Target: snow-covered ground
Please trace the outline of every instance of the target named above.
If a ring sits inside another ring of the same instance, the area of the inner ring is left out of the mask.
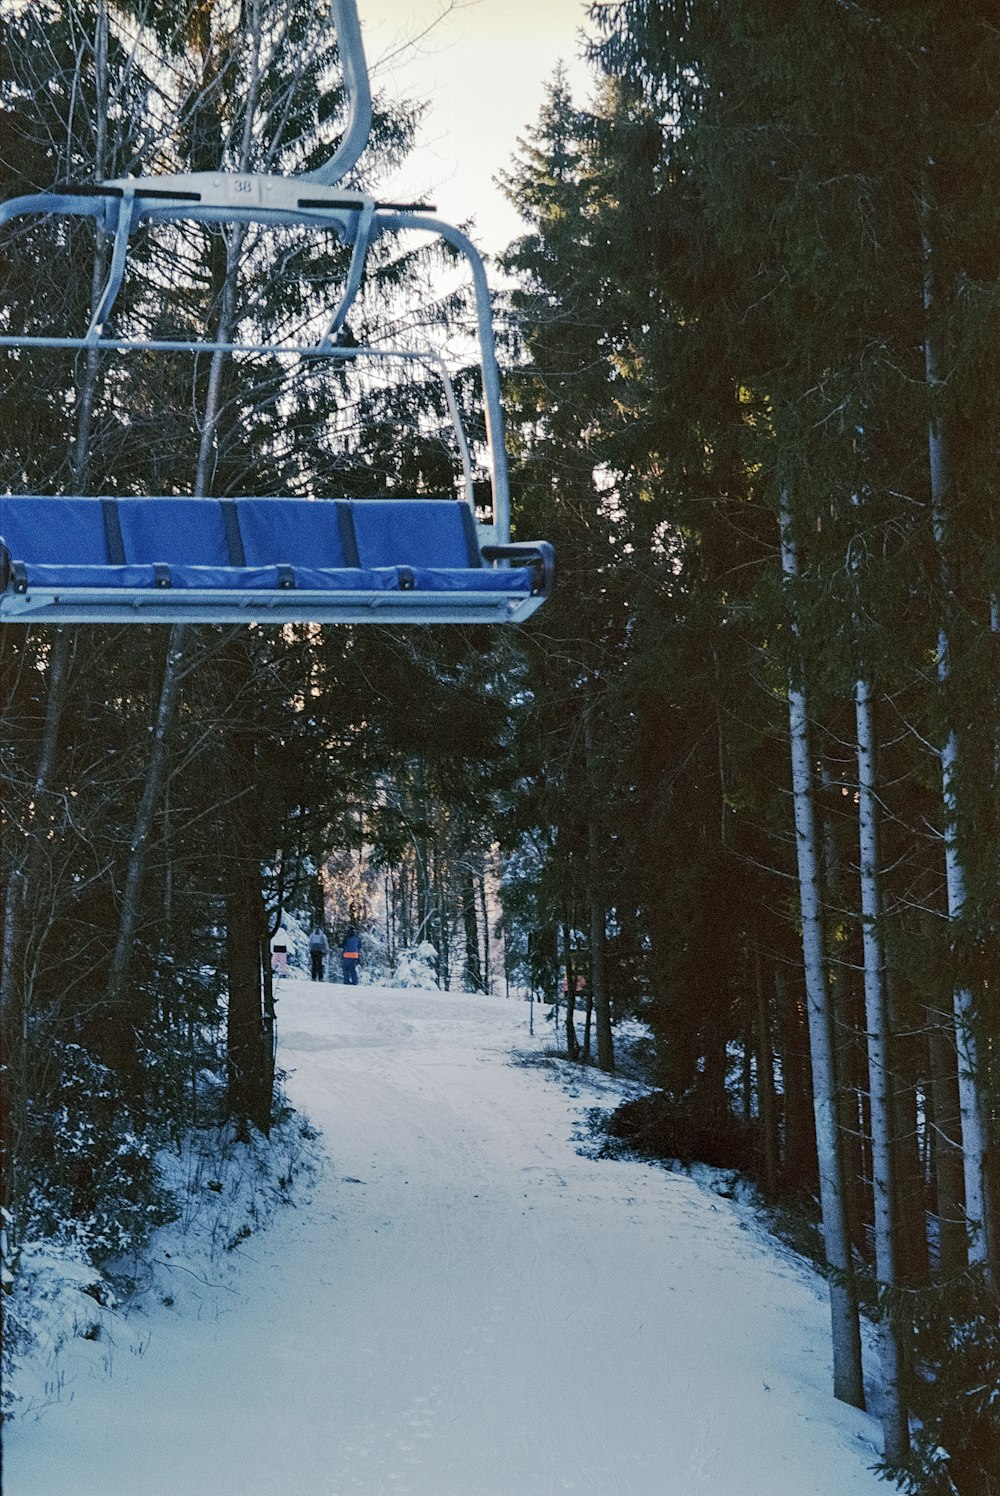
[[[510,1063],[513,1049],[541,1054],[547,1034],[528,1039],[526,1006],[501,999],[290,981],[280,985],[279,1024],[291,1099],[321,1129],[327,1157],[298,1201],[204,1270],[170,1227],[155,1244],[159,1288],[124,1320],[105,1313],[97,1341],[75,1340],[52,1364],[26,1368],[25,1401],[6,1431],[6,1496],[493,1496],[886,1496],[871,1468],[879,1453],[874,1420],[831,1399],[826,1290],[813,1274],[763,1235],[747,1212],[686,1177],[640,1163],[595,1159],[578,1150],[584,1109],[613,1103],[628,1085],[566,1068]]]

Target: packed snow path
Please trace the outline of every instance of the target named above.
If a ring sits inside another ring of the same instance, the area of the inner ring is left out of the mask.
[[[157,1305],[150,1312],[144,1355],[117,1355],[111,1378],[85,1377],[39,1418],[18,1419],[8,1441],[8,1496],[510,1496],[886,1496],[871,1468],[878,1452],[875,1423],[831,1398],[828,1314],[823,1284],[771,1243],[735,1205],[684,1177],[647,1165],[582,1157],[576,1135],[585,1106],[615,1099],[602,1078],[509,1063],[512,1049],[544,1044],[527,1036],[527,1007],[501,999],[288,981],[279,988],[281,1052],[293,1101],[323,1131],[329,1162],[302,1202],[241,1246],[244,1268],[225,1288],[207,1289],[197,1317]]]

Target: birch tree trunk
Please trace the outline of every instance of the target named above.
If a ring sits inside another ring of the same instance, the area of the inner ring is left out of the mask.
[[[824,919],[824,949],[827,961],[828,983],[834,1038],[834,1069],[837,1079],[837,1112],[844,1193],[844,1209],[849,1239],[854,1249],[864,1253],[866,1238],[866,1213],[862,1196],[862,1182],[865,1178],[863,1129],[860,1122],[862,1081],[859,1075],[861,1066],[853,971],[842,947],[843,936],[832,932],[841,922]],[[827,763],[820,764],[819,777],[825,811],[821,818],[821,884],[829,893],[841,885],[843,860],[836,831],[829,807],[834,796],[835,782]]]
[[[485,873],[481,866],[478,876],[478,890],[483,929],[483,990],[491,994],[493,990],[493,973],[490,943],[490,930],[489,909],[487,897]]]
[[[615,1063],[610,1001],[607,984],[605,943],[607,910],[603,894],[600,833],[595,816],[591,811],[587,821],[589,915],[591,958],[591,975],[589,1001],[593,1008],[596,1021],[597,1059],[599,1068],[608,1073],[614,1073]],[[595,759],[591,702],[584,712],[584,739],[588,781],[591,787],[591,800],[595,794]]]
[[[823,944],[819,882],[819,847],[812,784],[813,774],[806,696],[791,674],[788,693],[794,811],[805,975],[824,1244],[829,1271],[835,1397],[860,1408],[865,1407],[859,1321],[844,1203],[843,1173],[836,1119],[836,1083],[831,1013]],[[782,570],[786,585],[797,578],[799,569],[788,494],[782,492],[781,519]]]
[[[967,1262],[964,1197],[964,1167],[961,1143],[961,1114],[953,1018],[950,1013],[938,1013],[927,1007],[926,1011],[931,1103],[931,1121],[934,1143],[933,1151],[937,1222],[938,1272],[945,1277],[958,1273]]]
[[[564,963],[566,975],[566,1000],[565,1023],[568,1057],[574,1061],[579,1058],[580,1048],[575,1026],[576,972],[572,952],[570,919],[567,913],[562,921]]]
[[[990,1221],[988,1177],[989,1137],[986,1097],[975,1022],[974,992],[959,979],[953,989],[965,1191],[965,1208],[969,1261],[996,1273],[997,1245],[994,1224]],[[929,401],[928,450],[933,536],[937,554],[943,600],[938,635],[937,677],[942,691],[946,692],[952,677],[951,648],[951,620],[953,585],[949,530],[949,513],[953,488],[952,465],[939,403],[941,395],[940,357],[932,322],[938,311],[933,250],[929,227],[930,209],[926,194],[923,204],[924,307],[926,318],[924,349],[926,382]],[[957,732],[953,725],[948,728],[940,754],[944,824],[944,842],[948,916],[953,928],[959,926],[966,904],[967,878],[958,843],[958,792],[959,746]]]
[[[753,954],[756,1009],[755,1033],[757,1050],[756,1057],[758,1115],[761,1138],[761,1150],[765,1198],[769,1200],[776,1198],[778,1174],[778,1138],[770,1016],[759,939],[754,937]]]
[[[874,718],[869,680],[859,676],[855,688],[859,793],[860,870],[865,997],[872,1147],[876,1269],[878,1283],[893,1292],[899,1285],[895,1204],[898,1197],[895,1164],[889,1024],[881,930],[876,794]],[[901,1387],[903,1359],[896,1323],[884,1304],[879,1329],[883,1387],[882,1419],[885,1460],[901,1465],[909,1451],[909,1425]]]

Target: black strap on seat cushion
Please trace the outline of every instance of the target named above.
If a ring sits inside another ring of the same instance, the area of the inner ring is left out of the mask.
[[[337,503],[341,540],[344,558],[348,567],[360,567],[360,558],[352,513],[348,502],[341,501]]]
[[[126,560],[123,539],[116,501],[111,498],[101,499],[108,559],[110,565],[123,566]]]
[[[158,588],[170,588],[172,585],[172,579],[170,569],[168,565],[161,563],[154,563],[154,585]]]
[[[295,578],[294,569],[288,565],[281,564],[277,566],[279,588],[284,589],[295,589]]]
[[[235,500],[220,500],[224,522],[227,547],[231,566],[241,568],[246,566],[245,551],[239,526],[238,513]]]

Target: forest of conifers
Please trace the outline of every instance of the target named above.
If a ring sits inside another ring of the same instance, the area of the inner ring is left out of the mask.
[[[526,231],[503,255],[497,296],[516,536],[551,540],[559,562],[556,595],[524,628],[3,627],[0,639],[5,1205],[11,1261],[28,1235],[69,1233],[99,1260],[138,1240],[166,1211],[152,1157],[194,1125],[268,1129],[275,1082],[268,942],[282,913],[337,922],[380,904],[366,937],[385,967],[422,940],[434,946],[441,985],[572,994],[581,975],[586,1016],[562,1005],[556,1042],[572,1058],[614,1068],[614,1021],[635,1016],[650,1025],[658,1093],[628,1125],[670,1150],[750,1172],[769,1201],[820,1218],[830,1284],[836,1395],[861,1403],[859,1309],[878,1320],[887,1472],[913,1493],[1000,1493],[1000,1032],[997,897],[1000,851],[1000,27],[987,0],[623,0],[593,7],[594,100],[584,109],[558,75],[504,182]],[[302,171],[327,154],[337,129],[336,47],[312,0],[46,0],[0,17],[0,194],[160,170]],[[441,396],[429,380],[315,379],[274,358],[127,360],[2,352],[0,486],[13,493],[370,495],[455,492],[458,459],[443,445]],[[195,225],[142,239],[115,318],[131,334],[197,329],[276,340],[320,317],[348,252],[324,236],[271,238]],[[106,275],[108,246],[88,222],[62,234],[34,225],[3,231],[3,331],[79,330]],[[470,310],[443,257],[379,246],[349,328],[358,343],[450,334],[461,365]],[[377,102],[373,143],[359,167],[367,189],[407,155],[416,115]],[[477,373],[460,366],[456,386],[476,433]]]

